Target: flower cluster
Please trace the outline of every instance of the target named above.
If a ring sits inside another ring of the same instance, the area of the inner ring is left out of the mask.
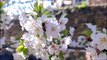
[[[106,33],[107,31],[104,27],[102,31],[102,32],[97,30],[97,29],[96,25],[93,25],[89,23],[90,24],[86,24],[88,28],[90,28],[92,30],[92,34],[90,36],[92,40],[90,43],[90,45],[86,48],[86,52],[87,58],[89,60],[106,60],[107,58],[107,54],[106,56],[107,52],[107,34]]]
[[[64,32],[66,28],[65,24],[66,24],[68,20],[63,14],[58,21],[57,19],[56,19],[54,15],[53,15],[50,17],[47,16],[49,15],[43,15],[39,17],[36,19],[35,19],[31,16],[26,16],[23,12],[21,16],[20,14],[20,23],[23,29],[25,29],[27,32],[24,33],[21,39],[22,39],[24,43],[23,42],[24,47],[28,49],[29,53],[27,54],[33,54],[37,56],[35,57],[42,58],[44,60],[48,60],[50,56],[51,59],[56,58],[59,60],[61,58],[61,54],[63,59],[64,52],[66,52],[68,48],[68,44],[69,45],[71,40],[71,36],[66,36],[61,32]],[[72,30],[70,33],[73,35],[73,34]]]

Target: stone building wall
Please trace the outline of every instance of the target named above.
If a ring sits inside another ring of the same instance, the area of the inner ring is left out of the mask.
[[[107,5],[107,0],[89,0],[89,6],[93,6],[100,5]]]
[[[67,17],[69,18],[69,22],[67,24],[67,29],[69,26],[73,26],[77,29],[76,30],[74,34],[74,36],[75,40],[77,36],[81,34],[80,33],[85,29],[87,29],[87,28],[85,24],[86,23],[91,23],[97,25],[97,27],[102,28],[106,28],[107,30],[107,7],[85,7],[87,8],[78,9],[73,12],[70,12],[72,11],[68,9],[67,13],[68,13]]]

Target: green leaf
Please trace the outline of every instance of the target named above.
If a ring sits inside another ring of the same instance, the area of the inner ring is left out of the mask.
[[[35,4],[34,2],[34,7],[38,7],[38,0],[36,0]]]
[[[90,36],[92,32],[90,29],[86,29],[82,31],[81,34],[88,36]]]
[[[4,5],[5,1],[0,1],[0,14],[3,14],[4,13],[4,9],[3,11],[2,7]]]
[[[38,13],[38,9],[39,8],[35,7],[33,9],[34,12]]]
[[[62,35],[67,36],[69,32],[70,31],[66,29],[62,31],[61,30],[61,34],[64,34]]]
[[[41,36],[38,34],[35,36],[39,38]]]
[[[40,3],[38,9],[39,14],[41,14],[43,6],[43,3]]]
[[[16,50],[18,52],[22,52],[24,48],[24,47],[25,46],[21,45],[17,47]]]
[[[64,53],[61,51],[59,54],[60,60],[63,60],[64,58]]]
[[[36,0],[36,2],[34,4],[33,11],[37,13],[39,17],[40,16],[41,16],[43,5],[43,3],[40,3],[38,6],[38,0]]]
[[[47,9],[46,9],[43,14],[47,14],[46,15],[50,13]]]
[[[49,16],[48,14],[48,18],[51,18],[52,17],[51,13]]]
[[[38,13],[38,0],[36,0],[36,3],[35,1],[33,11]]]
[[[82,2],[74,7],[79,8],[83,8],[87,6],[87,5],[86,1],[82,1]]]
[[[87,5],[86,1],[82,1],[81,3],[81,7],[86,7]]]
[[[17,36],[15,36],[16,41],[17,40],[19,40],[21,39]]]
[[[0,9],[1,9],[5,2],[6,1],[0,1]]]
[[[96,30],[101,31],[101,28],[99,27],[97,27]]]
[[[3,14],[4,12],[4,10],[2,9],[0,9],[0,14]]]
[[[24,48],[23,51],[23,53],[25,56],[28,55],[28,48]]]
[[[19,44],[22,45],[24,45],[22,40],[19,40]]]
[[[52,56],[52,55],[49,54],[49,60],[51,60]]]

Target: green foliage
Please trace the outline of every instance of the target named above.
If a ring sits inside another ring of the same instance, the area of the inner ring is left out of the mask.
[[[41,36],[38,34],[35,36],[39,38]]]
[[[38,0],[34,0],[36,1],[34,5],[34,7],[38,7]]]
[[[107,29],[106,32],[103,33],[107,34]]]
[[[59,54],[60,60],[63,60],[64,58],[64,53],[61,51]]]
[[[16,49],[17,53],[18,51],[19,53],[23,51],[24,47],[25,46],[21,45],[17,47]]]
[[[36,0],[35,4],[34,2],[33,11],[35,12],[39,15],[37,16],[41,16],[42,13],[43,3],[38,4],[38,0]]]
[[[17,40],[19,40],[21,39],[17,36],[15,36],[16,41]]]
[[[38,7],[38,12],[41,13],[42,12],[43,4],[44,3],[40,3]]]
[[[3,11],[2,7],[4,5],[5,1],[0,1],[0,14],[4,13],[4,9]]]
[[[36,0],[35,4],[34,2],[34,8],[33,6],[34,10],[32,11],[37,12],[38,12],[38,0]]]
[[[99,27],[97,27],[96,30],[101,31],[101,28]]]
[[[4,1],[0,1],[0,9],[1,9],[5,2]]]
[[[22,43],[25,43],[21,40],[19,40],[19,44],[21,45],[25,45]]]
[[[90,36],[92,32],[90,29],[86,29],[82,31],[81,34],[88,36]]]
[[[24,45],[19,45],[16,49],[16,51],[20,53],[21,51],[25,56],[28,55],[28,48],[24,47]]]
[[[37,13],[37,16],[33,15],[35,18],[42,15],[43,14],[47,15],[50,14],[50,11],[49,13],[48,9],[43,10],[43,3],[38,4],[38,0],[36,0],[36,1],[32,7],[33,7],[33,11]],[[49,15],[49,16],[50,16],[51,15]]]
[[[16,49],[16,51],[20,53],[20,52],[24,52],[23,53],[25,56],[28,55],[28,48],[25,47],[22,40],[19,40],[19,44],[20,44]]]
[[[4,10],[2,9],[0,9],[0,14],[3,14],[4,12]]]
[[[28,48],[24,48],[23,51],[22,51],[25,56],[28,55]]]
[[[49,54],[49,60],[51,60],[52,56],[52,55]]]
[[[82,2],[74,7],[79,8],[83,8],[87,6],[87,5],[86,1],[82,1]]]
[[[46,9],[46,11],[45,9],[43,14],[47,14],[46,15],[51,13]]]
[[[96,30],[100,31],[103,30],[99,27],[97,27]],[[102,33],[107,34],[107,30],[104,32]]]
[[[68,35],[69,34],[69,30],[68,29],[64,29],[66,30],[61,31],[61,34],[63,34],[63,37]]]

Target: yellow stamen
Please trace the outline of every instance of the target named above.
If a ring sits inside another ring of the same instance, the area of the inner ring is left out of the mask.
[[[101,44],[102,42],[103,44],[106,40],[106,38],[102,37],[100,39]]]

